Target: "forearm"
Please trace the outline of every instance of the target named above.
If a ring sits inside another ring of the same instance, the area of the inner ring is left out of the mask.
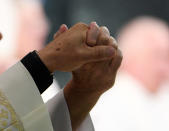
[[[72,130],[74,131],[79,127],[83,120],[84,120],[98,100],[101,94],[94,93],[90,91],[84,90],[78,90],[78,86],[82,86],[76,84],[72,81],[68,83],[64,90],[64,95],[69,109],[70,115],[72,126]]]

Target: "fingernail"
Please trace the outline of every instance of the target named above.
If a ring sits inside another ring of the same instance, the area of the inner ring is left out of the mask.
[[[63,24],[60,26],[60,31],[59,29],[60,33],[61,33],[65,32],[68,28],[67,25]]]
[[[91,22],[90,27],[91,28],[99,28],[98,24],[95,22]]]
[[[90,30],[92,31],[91,35],[91,39],[94,41],[96,41],[99,34],[99,28],[96,22],[92,22],[90,26]]]
[[[112,39],[113,45],[115,48],[116,49],[118,49],[118,45],[117,42],[114,37],[111,36],[110,39]]]
[[[92,25],[96,25],[98,24],[94,21],[95,22],[91,22]]]
[[[111,47],[109,49],[108,47],[107,54],[108,57],[113,57],[115,54],[115,49]]]
[[[61,27],[62,28],[64,28],[68,26],[66,24],[62,24]]]
[[[104,28],[104,32],[109,34],[110,36],[110,31],[109,30],[106,26],[102,27]]]
[[[63,23],[60,27],[60,29],[62,29],[64,25]]]
[[[110,38],[114,41],[112,42],[117,45],[117,42],[115,38],[111,36]]]

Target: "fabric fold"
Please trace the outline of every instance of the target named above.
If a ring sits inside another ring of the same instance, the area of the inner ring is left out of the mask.
[[[16,113],[21,121],[24,127],[24,131],[53,131],[53,129],[49,114],[47,110],[46,106],[43,101],[34,81],[28,71],[23,65],[21,62],[19,62],[13,66],[8,70],[0,76],[0,89],[4,94],[13,108]]]

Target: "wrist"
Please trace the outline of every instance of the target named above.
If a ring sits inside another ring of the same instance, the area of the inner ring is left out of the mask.
[[[65,95],[69,95],[69,96],[71,95],[76,96],[80,98],[84,97],[82,98],[87,99],[91,99],[91,97],[94,101],[94,99],[98,99],[103,93],[95,90],[96,89],[91,89],[92,87],[91,88],[86,84],[88,83],[85,83],[86,85],[78,83],[77,83],[73,80],[71,80],[66,86],[64,89]]]
[[[52,51],[48,50],[45,48],[41,50],[37,52],[37,53],[41,60],[47,68],[48,69],[50,73],[54,73],[55,71],[54,67],[52,66],[55,64],[52,64],[53,62],[51,58],[53,58],[52,55],[53,54]]]
[[[73,73],[73,79],[71,80],[71,84],[72,86],[71,87],[73,91],[78,93],[81,94],[88,94],[88,95],[90,94],[92,96],[98,96],[98,97],[102,95],[105,91],[106,90],[102,87],[105,87],[105,85],[103,85],[103,83],[96,81],[98,80],[94,81],[92,79],[92,81],[90,80],[83,77],[83,74],[79,75],[81,74],[75,76]],[[89,75],[88,77],[90,77]]]
[[[21,60],[22,63],[29,72],[34,80],[34,81],[36,84],[40,92],[41,93],[42,93],[52,84],[53,80],[53,74],[52,76],[48,69],[44,64],[40,58],[36,51],[32,51],[34,52],[31,52],[27,55]]]
[[[100,96],[100,95],[90,92],[92,93],[87,93],[87,91],[83,90],[77,89],[79,85],[76,84],[71,80],[66,86],[64,89],[64,94],[66,102],[68,106],[69,111],[72,125],[72,129],[75,130],[77,129],[82,122],[86,117],[98,100]]]

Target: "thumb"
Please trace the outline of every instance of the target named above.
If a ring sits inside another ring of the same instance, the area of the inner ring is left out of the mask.
[[[88,46],[92,46],[91,47],[96,45],[97,37],[98,39],[99,34],[100,30],[99,32],[99,27],[96,22],[91,22],[91,24],[89,26],[89,30],[87,32],[87,41],[86,42]]]
[[[115,57],[116,51],[116,49],[111,46],[94,46],[96,47],[91,47],[90,51],[88,53],[87,58],[88,62],[100,61],[110,59],[114,57]]]
[[[53,38],[55,39],[61,34],[68,30],[68,29],[67,25],[63,24],[62,24],[59,29],[54,35]]]

